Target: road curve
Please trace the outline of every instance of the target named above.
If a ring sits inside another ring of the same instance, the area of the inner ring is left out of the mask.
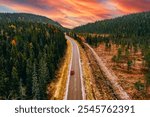
[[[83,84],[82,73],[80,59],[79,49],[78,46],[74,40],[70,37],[66,35],[65,34],[66,39],[67,39],[71,42],[72,48],[72,56],[71,60],[69,73],[68,76],[68,80],[66,90],[66,94],[64,99],[67,100],[83,100],[84,98],[84,91]],[[71,75],[70,73],[72,69],[74,71],[74,75]]]

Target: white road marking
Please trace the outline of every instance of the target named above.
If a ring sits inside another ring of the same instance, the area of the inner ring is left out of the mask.
[[[71,60],[70,61],[68,73],[68,77],[66,87],[66,91],[65,95],[64,100],[67,100],[68,95],[68,91],[70,79],[70,75],[72,63],[73,53],[73,46],[72,42],[68,39],[70,41],[72,48]],[[67,39],[67,38],[66,37],[66,39]]]
[[[83,77],[81,76],[83,76],[82,71],[81,62],[79,48],[75,41],[72,39],[73,40],[76,47],[77,47],[77,51],[79,56],[78,62],[79,60],[79,66],[80,74],[81,84],[82,90],[81,88],[82,94],[82,99],[85,100],[86,99],[85,96],[85,90],[83,81]],[[67,100],[68,92],[69,85],[70,79],[70,74],[72,65],[73,53],[73,45],[72,41],[69,40],[71,39],[67,39],[71,42],[72,50],[71,61],[70,62],[69,71],[68,78],[66,86],[66,91],[65,95],[64,100]],[[67,36],[70,38],[72,37]]]
[[[83,75],[82,71],[81,62],[80,56],[79,47],[77,45],[77,49],[79,57],[79,62],[80,74],[81,82],[82,92],[82,96],[83,100],[87,99],[85,97],[85,90],[83,80]]]

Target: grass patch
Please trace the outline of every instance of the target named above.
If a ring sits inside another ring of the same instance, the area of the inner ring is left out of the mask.
[[[67,39],[67,49],[65,55],[62,60],[60,64],[59,70],[56,73],[55,80],[54,80],[48,85],[48,89],[49,99],[52,100],[63,100],[64,98],[65,93],[66,89],[66,85],[68,76],[68,71],[71,58],[71,54],[72,50],[71,44]]]
[[[95,91],[94,91],[92,79],[93,77],[90,67],[88,63],[89,63],[88,59],[84,50],[78,42],[76,40],[76,44],[77,43],[79,48],[81,61],[83,76],[82,75],[85,89],[86,99],[89,100],[95,100],[95,96],[93,95],[95,95]]]

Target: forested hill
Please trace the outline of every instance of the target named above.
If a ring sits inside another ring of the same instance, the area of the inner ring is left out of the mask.
[[[66,40],[63,32],[61,31],[57,28],[49,24],[37,23],[36,21],[35,23],[31,22],[9,22],[3,23],[0,23],[0,99],[48,99],[47,90],[47,86],[55,77],[56,70],[58,69],[60,62],[60,61],[64,55],[66,48]]]
[[[118,34],[130,36],[149,36],[150,34],[150,12],[142,12],[144,13],[140,13],[128,15],[112,19],[105,20],[101,21],[98,21],[94,23],[90,23],[86,25],[81,26],[74,28],[74,31],[83,33],[88,32],[86,33],[91,33],[108,34]]]
[[[65,30],[66,29],[59,24],[59,23],[52,20],[44,16],[37,15],[25,13],[0,13],[0,22],[14,22],[18,21],[25,22],[32,22],[36,23],[34,22],[41,23],[47,23],[55,26],[61,29]]]

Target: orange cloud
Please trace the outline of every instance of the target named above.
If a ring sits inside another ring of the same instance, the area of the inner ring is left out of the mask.
[[[110,10],[106,9],[103,4],[102,4],[96,0],[59,0],[55,1],[49,0],[26,0],[22,0],[22,2],[17,2],[20,0],[2,0],[2,4],[10,8],[19,12],[24,12],[33,13],[41,15],[44,15],[50,18],[59,22],[64,26],[71,28],[83,24],[90,22],[95,21],[104,17],[107,18],[107,14],[109,14]],[[108,16],[109,18],[109,15]]]
[[[146,11],[150,11],[150,0],[111,0],[111,2],[115,5],[117,9],[121,11],[121,12],[126,14],[129,13],[133,13]]]
[[[46,16],[60,23],[64,26],[70,28],[91,22],[98,20],[115,17],[116,16],[128,13],[137,12],[148,10],[150,9],[149,6],[149,1],[147,0],[55,0],[57,1],[53,0],[1,0],[0,3],[2,5],[12,9],[19,12],[24,12],[42,15]],[[142,1],[144,2],[139,2]]]

